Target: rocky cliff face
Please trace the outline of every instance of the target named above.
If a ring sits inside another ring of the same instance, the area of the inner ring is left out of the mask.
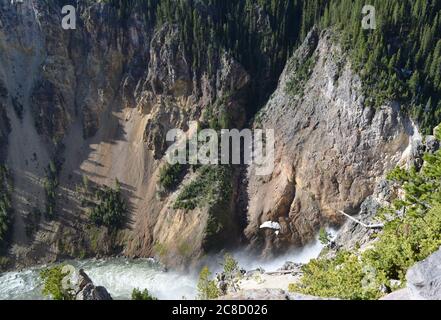
[[[364,98],[359,77],[352,71],[349,59],[333,39],[334,35],[329,30],[320,34],[314,29],[288,63],[281,77],[278,88],[266,106],[256,118],[253,126],[276,130],[276,168],[270,177],[256,177],[252,167],[249,171],[249,197],[248,224],[245,233],[252,247],[265,255],[283,250],[292,245],[303,245],[312,239],[320,226],[339,224],[344,219],[335,210],[342,210],[349,214],[357,214],[364,200],[374,192],[374,188],[388,170],[392,169],[399,161],[410,142],[410,137],[416,134],[410,121],[400,113],[400,106],[394,102],[375,110],[363,106]],[[282,229],[278,235],[272,230],[259,230],[259,225],[266,221],[278,222]]]
[[[12,171],[14,186],[13,202],[14,212],[10,255],[16,264],[26,265],[69,257],[106,255],[122,252],[130,256],[156,256],[170,265],[186,265],[199,259],[207,252],[238,243],[242,237],[242,203],[248,198],[248,224],[245,230],[245,239],[252,249],[267,255],[307,243],[321,225],[341,223],[342,218],[336,215],[336,208],[355,214],[365,199],[372,193],[379,178],[399,161],[414,132],[410,121],[401,115],[398,104],[387,105],[375,110],[363,107],[364,98],[359,77],[352,72],[349,61],[329,32],[319,34],[314,30],[290,60],[282,75],[277,89],[266,106],[256,117],[254,127],[274,129],[276,136],[276,168],[270,176],[256,176],[252,166],[247,175],[248,188],[244,187],[240,168],[233,169],[227,177],[228,196],[225,200],[216,198],[188,210],[176,208],[174,204],[184,188],[201,177],[200,171],[187,168],[172,191],[162,191],[158,178],[166,149],[165,134],[172,128],[188,130],[188,121],[195,120],[203,123],[227,113],[231,127],[243,128],[247,123],[246,106],[250,99],[250,74],[227,52],[213,58],[209,67],[195,70],[179,37],[179,27],[170,24],[154,27],[134,13],[126,26],[118,25],[114,10],[101,3],[79,5],[77,30],[61,30],[61,11],[59,7],[35,0],[28,0],[12,6],[9,1],[1,0],[0,8],[0,158]],[[79,191],[86,180],[92,186],[113,185],[117,178],[129,208],[129,220],[125,229],[116,233],[91,225]],[[44,186],[51,162],[57,167],[55,219],[46,219],[43,213],[47,210],[47,191]],[[258,229],[260,224],[268,220],[279,222],[282,227],[280,235]],[[259,24],[268,21],[259,10]],[[214,183],[213,190],[223,189]]]
[[[71,256],[106,255],[122,251],[131,256],[160,256],[163,261],[186,264],[203,254],[211,208],[204,206],[191,211],[172,209],[173,201],[180,189],[157,197],[159,167],[164,165],[163,157],[167,147],[165,136],[169,129],[176,128],[187,130],[189,120],[203,120],[203,111],[222,98],[222,106],[230,113],[234,126],[241,127],[245,123],[244,98],[250,79],[248,73],[227,52],[212,62],[215,72],[193,71],[179,37],[177,26],[166,24],[156,29],[136,14],[130,17],[128,26],[118,25],[116,14],[108,5],[79,3],[77,30],[62,30],[61,25],[61,8],[34,0],[12,5],[7,1],[0,2],[0,138],[1,156],[12,172],[14,184],[13,204],[15,209],[11,255],[18,264],[30,264]],[[113,185],[116,178],[120,181],[123,194],[129,205],[129,222],[126,229],[116,235],[90,225],[86,208],[82,204],[78,188],[86,179],[92,186]],[[47,208],[47,197],[44,185],[51,162],[57,167],[57,179],[55,211],[57,215],[54,220],[46,219],[43,214]],[[234,227],[235,195],[223,214],[232,228],[215,235],[232,243],[239,239],[239,229]],[[195,174],[190,170],[184,180],[189,182]]]

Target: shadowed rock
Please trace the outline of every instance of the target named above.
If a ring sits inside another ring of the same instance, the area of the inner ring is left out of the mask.
[[[76,295],[76,300],[113,300],[110,294],[108,293],[107,289],[101,286],[95,286],[90,278],[83,269],[80,269],[79,274],[78,285],[78,289]]]

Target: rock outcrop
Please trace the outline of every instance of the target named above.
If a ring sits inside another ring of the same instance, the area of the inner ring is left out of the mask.
[[[376,228],[367,228],[353,221],[348,219],[341,227],[334,242],[335,248],[349,250],[359,248],[363,248],[369,245],[376,235],[382,229]],[[368,225],[373,225],[379,223],[376,219],[377,213],[381,207],[389,204],[394,194],[391,185],[386,180],[382,180],[374,187],[374,193],[365,200],[361,205],[358,214],[355,216],[357,220]]]
[[[282,75],[277,89],[264,109],[256,117],[254,127],[274,130],[276,143],[274,172],[268,177],[257,176],[251,166],[248,176],[249,185],[248,190],[249,197],[248,224],[245,233],[252,247],[264,255],[282,251],[293,245],[301,246],[311,240],[322,225],[339,225],[344,219],[336,210],[342,210],[349,214],[357,214],[366,198],[373,194],[375,186],[379,183],[386,172],[397,165],[415,132],[410,120],[401,114],[399,104],[393,103],[374,109],[365,107],[361,80],[352,69],[348,58],[333,38],[332,32],[326,30],[320,34],[314,29],[288,63]],[[259,225],[266,221],[278,222],[281,226],[280,234],[259,230]]]
[[[408,271],[406,275],[407,285],[412,297],[416,299],[435,300],[441,300],[441,249],[426,259],[418,263]]]
[[[366,198],[361,205],[358,213],[356,219],[366,224],[371,225],[379,224],[376,218],[378,210],[382,207],[386,207],[391,205],[394,199],[401,196],[401,191],[391,182],[385,179],[381,179],[374,189],[373,194]],[[341,227],[334,242],[334,247],[347,250],[351,250],[357,248],[363,249],[369,246],[381,228],[366,228],[355,222],[348,219]],[[425,153],[433,153],[439,149],[439,142],[432,136],[426,136],[424,141],[417,131],[412,137],[408,147],[403,153],[398,165],[409,169],[412,167],[420,168],[424,162],[423,157]]]
[[[93,282],[85,272],[82,268],[79,272],[78,283],[78,287],[75,294],[76,300],[113,300],[111,296],[108,292],[107,289],[101,286],[94,286]]]

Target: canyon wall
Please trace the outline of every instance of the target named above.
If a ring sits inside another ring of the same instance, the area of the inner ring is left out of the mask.
[[[375,109],[364,106],[364,94],[359,76],[352,71],[349,58],[335,40],[337,36],[329,30],[320,32],[314,28],[288,62],[276,90],[267,104],[255,118],[254,127],[275,130],[276,147],[275,152],[276,165],[272,175],[265,177],[256,176],[253,166],[248,171],[248,190],[249,198],[248,223],[245,233],[251,247],[264,255],[285,251],[288,247],[305,245],[314,238],[319,228],[325,226],[339,226],[345,218],[337,210],[342,210],[351,215],[358,213],[364,200],[373,193],[376,185],[382,181],[386,173],[406,158],[405,151],[413,147],[409,144],[413,136],[418,134],[411,121],[401,113],[399,104],[393,102]],[[260,230],[259,226],[266,221],[278,222],[282,228],[277,235],[273,230]]]
[[[242,128],[248,125],[247,105],[252,101],[251,74],[226,51],[215,57],[200,70],[192,68],[188,54],[180,40],[178,27],[167,23],[156,27],[133,12],[127,25],[118,24],[113,9],[101,3],[79,5],[77,30],[61,29],[61,12],[60,7],[33,0],[11,6],[10,2],[1,0],[0,7],[0,159],[10,168],[14,187],[12,196],[14,213],[9,256],[13,264],[21,266],[75,257],[103,256],[122,253],[132,257],[157,257],[166,264],[181,267],[196,262],[208,253],[245,244],[258,254],[269,256],[295,246],[302,246],[312,239],[321,226],[343,222],[335,210],[343,210],[354,215],[384,174],[397,164],[415,132],[411,122],[400,113],[400,105],[393,103],[374,110],[363,106],[364,98],[360,78],[352,71],[348,57],[333,39],[330,31],[320,33],[314,29],[288,62],[276,90],[266,105],[254,118],[253,127],[276,130],[276,168],[270,176],[256,176],[253,168],[227,168],[213,172],[191,167],[185,168],[174,187],[166,191],[160,184],[159,178],[168,146],[164,137],[172,127],[187,131],[189,121],[209,122],[226,114],[231,127]],[[80,190],[86,183],[95,187],[115,185],[117,180],[128,206],[128,222],[118,233],[91,224],[87,207],[83,205]],[[45,183],[52,163],[57,167],[57,184],[53,219],[46,218],[47,202]],[[174,205],[192,183],[207,179],[202,189],[208,196],[195,195],[198,204],[190,208]],[[278,221],[282,228],[279,234],[258,228],[265,221]]]

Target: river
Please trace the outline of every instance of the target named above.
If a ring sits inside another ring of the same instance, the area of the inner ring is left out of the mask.
[[[151,259],[143,259],[131,260],[123,258],[112,258],[104,260],[66,261],[65,264],[70,264],[77,268],[83,268],[93,281],[97,285],[105,286],[114,299],[129,299],[134,288],[148,288],[151,293],[160,299],[181,299],[184,297],[188,299],[194,298],[196,294],[196,284],[197,280],[195,275],[176,273],[178,272],[164,272],[160,266]],[[40,293],[42,285],[39,275],[44,266],[40,266],[21,271],[8,272],[0,275],[0,300],[19,299],[42,299],[46,298]]]
[[[150,293],[159,299],[194,299],[197,293],[196,287],[197,283],[197,270],[193,273],[181,273],[173,271],[166,272],[152,259],[140,259],[132,260],[124,258],[110,258],[103,260],[66,261],[65,264],[70,264],[77,268],[83,268],[96,285],[104,286],[115,299],[129,299],[134,288],[148,289]],[[0,274],[0,300],[19,299],[31,300],[46,299],[41,293],[42,284],[39,275],[40,271],[47,266],[39,266],[20,271],[13,271]],[[299,263],[305,263],[318,256],[323,247],[319,242],[315,241],[302,249],[296,250],[275,259],[262,261],[238,251],[232,255],[238,260],[240,266],[249,271],[260,267],[268,271],[274,271],[281,267],[285,261],[291,261]],[[214,272],[219,271],[219,263],[222,258],[213,258],[214,263],[209,268]]]

